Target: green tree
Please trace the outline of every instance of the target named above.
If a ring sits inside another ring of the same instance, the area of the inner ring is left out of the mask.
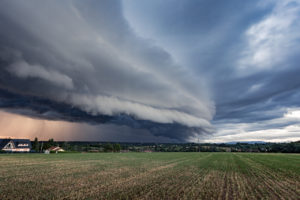
[[[50,139],[46,142],[43,144],[43,148],[44,150],[49,148],[53,146],[54,146],[58,145],[55,143],[53,138]]]
[[[104,147],[104,151],[107,152],[112,152],[113,150],[113,145],[109,143],[107,144],[105,144]]]
[[[48,140],[48,144],[51,146],[55,146],[57,144],[55,143],[53,138],[52,138]]]
[[[39,152],[39,148],[40,146],[38,140],[38,139],[36,136],[33,143],[33,147],[32,147],[35,152]]]
[[[116,143],[118,144],[114,144],[113,147],[113,151],[116,152],[120,152],[121,148],[120,144]]]

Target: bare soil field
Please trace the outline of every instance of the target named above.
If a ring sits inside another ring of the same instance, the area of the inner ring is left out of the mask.
[[[224,153],[71,153],[61,154],[0,154],[0,200],[11,199],[300,199],[300,154]]]

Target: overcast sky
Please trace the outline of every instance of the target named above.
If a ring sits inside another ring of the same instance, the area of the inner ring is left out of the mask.
[[[0,136],[53,138],[59,140],[93,140],[145,142],[192,142],[267,141],[279,142],[300,140],[300,0],[230,0],[226,1],[208,0],[177,1],[173,0],[120,0],[65,0],[29,0],[23,1],[1,0],[0,9]],[[20,133],[15,127],[23,127],[24,132]]]

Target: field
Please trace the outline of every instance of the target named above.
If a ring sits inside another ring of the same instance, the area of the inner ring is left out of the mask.
[[[300,199],[300,154],[294,154],[216,153],[78,153],[66,154],[0,154],[0,199]]]

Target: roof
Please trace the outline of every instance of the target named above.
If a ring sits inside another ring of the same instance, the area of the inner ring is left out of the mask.
[[[60,147],[56,146],[53,146],[49,148],[46,150],[53,151],[64,150]]]
[[[6,144],[10,142],[11,140],[14,144],[16,149],[20,149],[29,148],[31,149],[31,141],[28,139],[0,139],[0,149],[4,148]],[[27,146],[24,146],[25,145]]]

